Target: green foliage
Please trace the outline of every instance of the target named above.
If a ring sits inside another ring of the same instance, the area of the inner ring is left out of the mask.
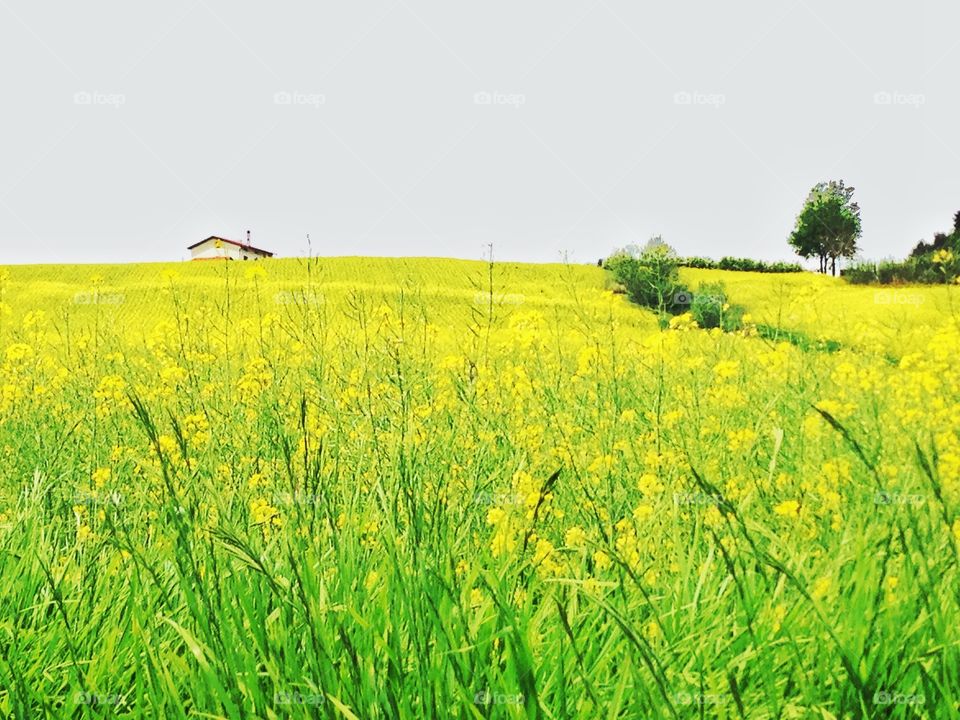
[[[756,324],[757,336],[775,343],[788,342],[806,352],[837,353],[843,348],[842,344],[838,341],[831,339],[824,339],[814,340],[804,333],[766,324]]]
[[[942,233],[936,233],[932,243],[928,243],[921,241],[914,247],[910,254],[910,257],[921,257],[932,253],[938,250],[954,248],[960,240],[960,231],[955,230],[952,234]]]
[[[705,329],[720,328],[727,332],[742,328],[743,307],[730,306],[724,284],[719,282],[711,283],[701,283],[697,291],[690,296],[689,310],[700,327]]]
[[[857,241],[862,233],[859,205],[853,201],[854,188],[845,186],[842,180],[818,184],[812,189],[798,218],[788,242],[802,258],[818,257],[821,272],[826,273],[828,268],[836,275],[836,259],[841,258],[852,258],[857,252]]]
[[[730,306],[724,286],[719,282],[701,283],[696,293],[689,292],[680,282],[677,259],[669,246],[662,243],[650,245],[634,257],[627,249],[620,251],[611,256],[605,265],[625,291],[631,301],[658,311],[662,328],[668,325],[667,315],[690,312],[700,327],[705,329],[720,328],[728,332],[742,327],[743,308]]]
[[[785,273],[802,272],[803,268],[799,264],[782,262],[767,262],[755,260],[748,258],[738,258],[726,256],[717,261],[708,258],[696,257],[681,258],[678,263],[682,267],[702,269],[713,269],[768,273]]]
[[[950,233],[936,233],[931,243],[919,242],[905,261],[887,260],[879,262],[862,260],[841,272],[843,277],[855,284],[886,284],[905,283],[934,284],[955,283],[960,275],[960,230],[957,226],[960,222],[960,211],[954,218],[955,229]]]
[[[951,251],[952,258],[941,262],[934,262],[934,253],[929,253],[919,257],[911,257],[903,261],[887,260],[878,262],[861,261],[843,270],[842,277],[855,284],[944,284],[955,283],[960,273],[960,255]]]
[[[650,242],[646,249],[639,251],[629,248],[614,253],[605,263],[605,267],[624,288],[631,301],[656,310],[662,314],[671,308],[675,294],[682,290],[679,279],[679,268],[675,252],[665,242],[654,243]]]
[[[819,340],[758,325],[759,333],[652,332],[650,317],[603,295],[596,267],[515,265],[506,286],[491,274],[479,299],[476,279],[488,266],[464,261],[331,258],[314,270],[293,261],[267,261],[268,278],[224,278],[228,265],[104,266],[101,290],[124,293],[123,304],[74,304],[91,269],[16,266],[0,276],[9,311],[0,320],[0,718],[675,718],[956,718],[960,694],[956,457],[960,450],[949,417],[960,396],[951,350],[959,342],[948,302],[905,320],[937,337],[930,343],[897,342],[912,361],[902,367],[853,342],[835,355]],[[819,337],[821,319],[852,338],[890,326],[864,290],[807,275],[726,278],[756,313],[779,325],[776,292],[791,287],[785,307],[806,303],[813,322],[785,312],[782,323],[804,322]],[[494,297],[524,293],[532,306],[498,318]],[[481,328],[470,308],[478,303],[490,309]]]

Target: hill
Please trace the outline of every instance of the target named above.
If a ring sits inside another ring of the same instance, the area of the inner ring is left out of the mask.
[[[608,290],[602,269],[587,266],[490,264],[436,259],[337,258],[224,264],[12,267],[0,272],[0,633],[0,712],[11,716],[142,715],[417,717],[457,714],[466,703],[480,715],[573,717],[824,716],[951,710],[960,702],[960,629],[956,621],[960,522],[960,339],[952,287],[899,288],[889,299],[826,277],[683,270],[691,285],[719,279],[752,316],[742,332],[703,331],[683,322],[661,332],[655,317]],[[803,343],[802,338],[835,340],[831,353]]]

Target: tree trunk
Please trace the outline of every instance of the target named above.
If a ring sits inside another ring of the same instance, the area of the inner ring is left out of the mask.
[[[832,276],[836,276],[836,257],[832,257],[834,258],[831,258],[831,272]]]

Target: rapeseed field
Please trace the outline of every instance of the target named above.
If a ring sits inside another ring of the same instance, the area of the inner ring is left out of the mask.
[[[687,314],[661,328],[656,317],[613,291],[600,268],[416,259],[341,258],[230,263],[11,267],[0,271],[0,711],[3,717],[322,718],[761,718],[960,717],[960,352],[959,287],[874,289],[805,273],[781,275],[684,270],[687,282],[720,281],[748,314],[740,332],[701,331]]]

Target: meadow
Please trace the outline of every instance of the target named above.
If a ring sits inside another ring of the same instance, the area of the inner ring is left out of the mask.
[[[684,269],[688,283],[719,280],[748,314],[741,332],[703,331],[683,315],[661,331],[655,316],[611,291],[603,270],[592,266],[495,264],[437,259],[333,259],[100,266],[14,266],[0,274],[0,717],[209,718],[960,718],[960,315],[960,286],[872,288],[805,273],[779,275]],[[829,352],[800,339],[833,341]]]

